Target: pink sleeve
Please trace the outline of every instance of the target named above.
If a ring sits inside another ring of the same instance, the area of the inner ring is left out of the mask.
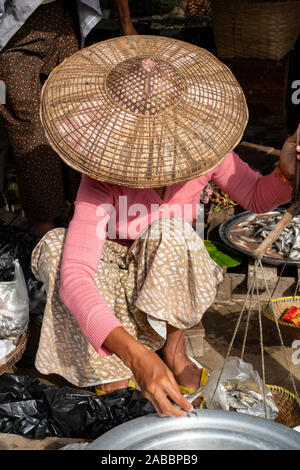
[[[273,172],[267,175],[263,176],[258,172],[251,169],[248,164],[241,160],[236,153],[231,151],[225,159],[213,172],[212,177],[212,181],[245,209],[255,213],[262,213],[267,212],[291,200],[292,192],[292,187],[286,183],[282,181],[280,177]]]
[[[121,325],[99,292],[94,282],[94,278],[104,245],[106,228],[109,217],[109,211],[98,210],[99,215],[97,215],[97,205],[104,203],[113,205],[113,197],[112,192],[108,185],[96,182],[87,176],[83,176],[75,204],[74,216],[69,226],[63,251],[61,271],[60,296],[67,307],[76,319],[82,332],[98,353],[103,356],[111,354],[102,344],[112,330]]]

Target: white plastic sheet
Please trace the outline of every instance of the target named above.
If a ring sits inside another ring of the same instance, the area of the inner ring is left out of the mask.
[[[18,338],[27,328],[29,320],[29,300],[28,293],[22,269],[18,260],[14,260],[14,281],[0,282],[0,338]]]
[[[16,347],[11,340],[5,339],[1,339],[0,342],[0,366],[3,362],[4,363],[6,356],[12,352]]]

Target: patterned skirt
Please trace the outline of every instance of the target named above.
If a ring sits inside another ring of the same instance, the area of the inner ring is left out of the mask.
[[[129,248],[107,239],[94,280],[99,292],[127,331],[149,349],[155,351],[163,347],[166,339],[167,323],[179,329],[187,329],[199,324],[203,314],[214,301],[217,285],[222,279],[222,269],[210,258],[202,240],[189,224],[178,218],[172,217],[155,221],[144,230]],[[41,333],[35,366],[43,374],[57,373],[79,388],[130,378],[133,374],[116,355],[99,356],[81,331],[74,317],[59,297],[60,265],[66,229],[58,228],[47,233],[35,248],[32,255],[32,269],[36,277],[44,283],[47,293],[47,299]]]

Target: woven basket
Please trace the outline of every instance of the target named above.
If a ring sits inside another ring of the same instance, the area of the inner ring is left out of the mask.
[[[18,340],[16,346],[16,347],[11,353],[7,355],[4,361],[1,361],[0,366],[0,375],[4,374],[20,360],[25,350],[27,342],[28,336],[28,331],[26,331]]]
[[[300,339],[300,326],[295,325],[285,322],[278,320],[286,310],[293,306],[300,307],[300,296],[294,297],[286,297],[274,299],[272,301],[272,306],[270,301],[263,305],[262,311],[265,317],[274,322],[275,322],[273,311],[273,309],[279,324],[283,331],[287,332],[291,336],[296,339]]]
[[[300,425],[300,403],[296,396],[287,390],[281,387],[273,385],[265,385],[270,389],[272,393],[273,399],[277,407],[279,412],[277,417],[275,421],[288,427],[293,428]],[[202,409],[206,409],[206,404],[201,395],[193,403],[194,406]]]
[[[286,426],[293,428],[300,425],[300,403],[295,395],[290,392],[284,388],[273,385],[266,385],[271,390],[274,401],[279,411],[278,416],[275,421]]]
[[[293,47],[300,32],[300,4],[299,0],[272,1],[226,0],[213,0],[212,4],[213,8],[212,18],[214,35],[218,56],[224,58],[231,58],[235,57],[260,59],[281,60]]]

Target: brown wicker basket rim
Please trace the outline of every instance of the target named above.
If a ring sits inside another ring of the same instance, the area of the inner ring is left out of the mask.
[[[275,321],[273,315],[270,315],[267,311],[267,309],[271,304],[289,302],[293,300],[298,301],[300,302],[300,296],[291,296],[289,297],[285,297],[274,299],[273,299],[271,303],[270,301],[265,303],[262,308],[262,309],[264,316],[272,321]],[[285,322],[278,320],[278,324],[288,328],[300,329],[300,325],[296,325],[291,323]]]
[[[298,397],[288,390],[280,386],[266,384],[267,387],[272,391],[272,390],[276,391],[293,400],[299,404],[300,407],[300,400]]]
[[[0,376],[4,373],[10,368],[17,362],[20,360],[25,350],[28,338],[28,330],[26,330],[20,337],[15,349],[9,353],[6,357],[4,362],[0,364]]]

